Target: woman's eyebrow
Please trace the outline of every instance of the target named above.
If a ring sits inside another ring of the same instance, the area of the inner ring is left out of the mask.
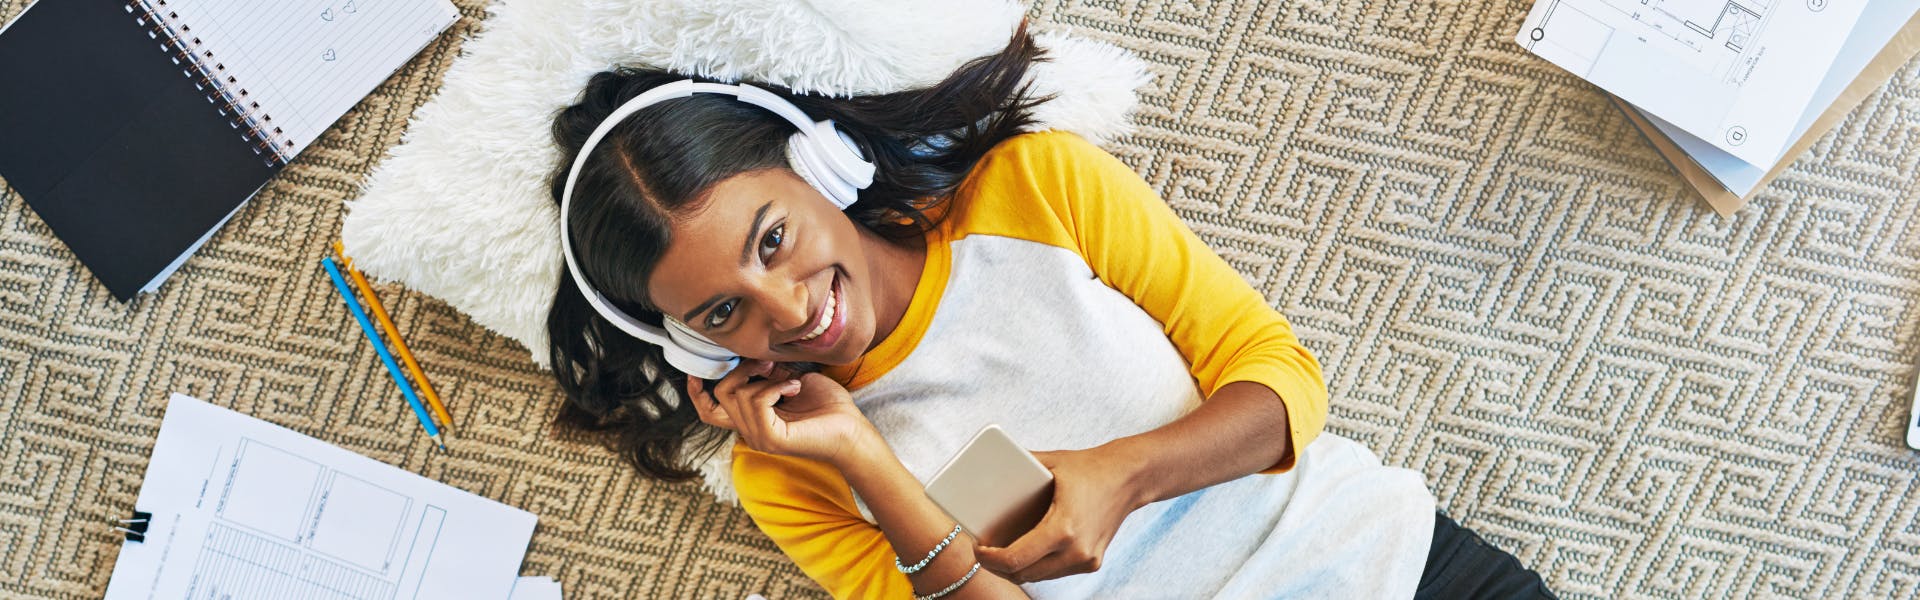
[[[745,268],[751,255],[755,240],[758,238],[759,229],[765,215],[771,206],[772,200],[769,201],[756,210],[750,230],[743,243],[743,247],[739,259],[739,265]]]
[[[686,314],[680,322],[691,324],[698,314],[705,311],[720,300],[723,296],[716,294],[705,301]]]

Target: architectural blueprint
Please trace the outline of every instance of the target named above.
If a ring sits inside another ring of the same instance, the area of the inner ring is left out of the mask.
[[[129,598],[371,600],[443,598],[508,599],[535,524],[534,515],[442,484],[248,416],[181,395],[172,396],[135,507],[152,515],[145,541],[124,543],[105,594],[108,599]]]
[[[1857,24],[1791,133],[1791,139],[1798,140],[1811,128],[1815,121],[1896,36],[1920,8],[1920,0],[1868,0]],[[1636,109],[1731,193],[1744,197],[1756,188],[1773,164],[1757,165],[1748,164],[1644,110]]]
[[[1752,165],[1772,165],[1793,139],[1793,131],[1866,3],[1846,0],[1538,0],[1517,35],[1517,41],[1534,53]]]

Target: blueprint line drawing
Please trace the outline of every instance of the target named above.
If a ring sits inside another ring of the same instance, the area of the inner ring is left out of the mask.
[[[405,519],[412,512],[413,498],[345,474],[333,472],[328,474],[328,484],[310,519],[310,528],[305,545],[314,551],[374,572],[385,574],[392,571],[394,555],[400,542]]]
[[[1736,0],[1731,0],[1725,3],[1723,10],[1718,13],[1711,24],[1704,27],[1690,19],[1685,21],[1687,26],[1698,33],[1711,39],[1724,40],[1723,47],[1735,52],[1741,52],[1747,41],[1755,37],[1764,21],[1761,12]]]
[[[322,465],[256,439],[242,437],[229,463],[221,465],[216,454],[215,472],[225,471],[228,475],[188,587],[188,598],[244,598],[257,597],[356,600],[389,600],[414,597],[421,583],[419,573],[432,555],[447,511],[429,504],[417,511],[414,497]]]
[[[1547,0],[1543,18],[1523,33],[1523,46],[1536,54],[1561,59],[1554,62],[1584,78],[1616,30],[1604,22],[1573,6],[1567,5],[1558,0]],[[1546,32],[1550,26],[1556,34],[1549,40]]]
[[[395,597],[396,584],[338,562],[306,552],[275,539],[216,522],[209,530],[188,589],[187,598],[263,598],[365,600],[389,600]]]
[[[1769,166],[1780,158],[1792,131],[1864,8],[1864,3],[1833,3],[1828,0],[1537,0],[1515,41],[1539,56],[1748,163]]]
[[[419,588],[423,579],[420,574],[432,565],[433,551],[440,536],[446,520],[446,511],[436,506],[428,505],[425,513],[417,526],[405,560],[410,564],[416,556],[420,559],[420,569],[414,572],[410,572],[402,582],[400,589],[407,590],[407,597],[416,599],[419,595]]]
[[[227,470],[228,476],[215,511],[220,518],[272,537],[290,542],[300,542],[303,517],[310,511],[323,469],[318,463],[248,438],[242,438]],[[301,507],[292,512],[289,507]]]
[[[153,516],[144,542],[130,540],[121,547],[105,596],[110,600],[133,600],[145,598],[339,600],[507,600],[515,588],[518,572],[537,519],[530,513],[237,412],[177,394],[171,397],[135,504]]]
[[[1748,46],[1763,32],[1776,0],[1595,0],[1584,2],[1577,0],[1542,0],[1548,5],[1543,19],[1524,34],[1522,44],[1532,51],[1539,45],[1557,43],[1559,35],[1550,41],[1545,34],[1548,29],[1588,30],[1590,33],[1574,33],[1576,40],[1590,40],[1595,37],[1590,31],[1604,31],[1609,38],[1619,30],[1607,20],[1589,13],[1616,13],[1661,38],[1647,43],[1657,43],[1676,56],[1735,85],[1744,83],[1747,71],[1735,67],[1748,57]],[[1578,48],[1590,67],[1592,60],[1598,57],[1599,48],[1584,45]],[[1595,11],[1596,6],[1606,10]]]

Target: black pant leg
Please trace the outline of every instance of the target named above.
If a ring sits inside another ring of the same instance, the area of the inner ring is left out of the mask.
[[[1443,513],[1437,513],[1430,554],[1415,595],[1415,600],[1496,599],[1521,599],[1556,598],[1546,587],[1541,577],[1535,572],[1525,567],[1512,555],[1492,545],[1475,533],[1463,527]]]

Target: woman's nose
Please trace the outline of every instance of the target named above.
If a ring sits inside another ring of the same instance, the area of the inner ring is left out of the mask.
[[[806,325],[813,318],[806,285],[802,281],[789,280],[783,284],[771,286],[764,292],[763,306],[767,307],[767,313],[770,320],[770,326],[775,334],[794,332]]]

